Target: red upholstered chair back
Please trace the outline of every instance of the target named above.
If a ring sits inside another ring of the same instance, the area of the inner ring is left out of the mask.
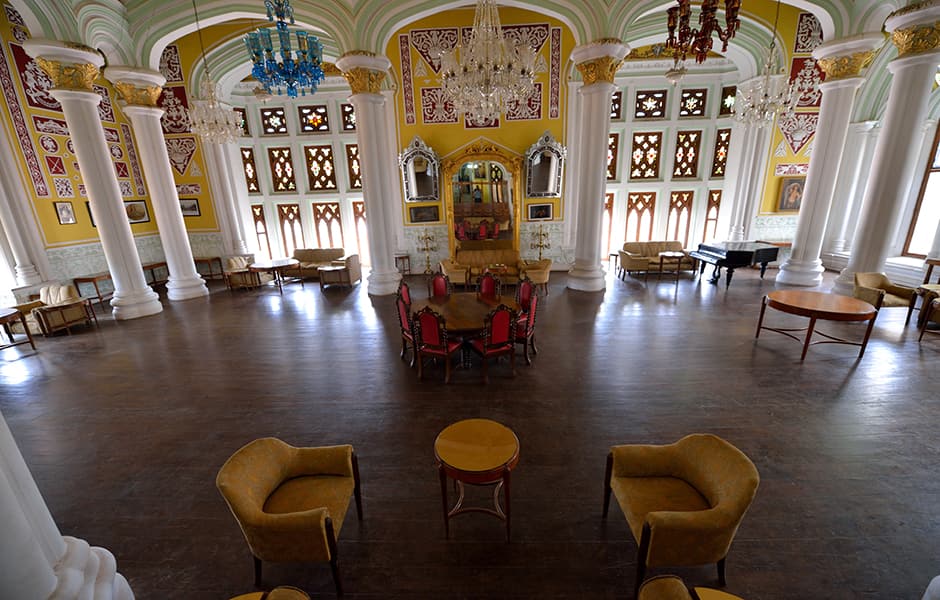
[[[411,321],[409,317],[409,312],[410,304],[407,304],[401,296],[399,296],[396,301],[401,329],[411,334]]]
[[[490,273],[486,273],[478,278],[477,285],[477,292],[480,296],[484,296],[494,298],[500,296],[501,290],[501,285],[500,280]]]
[[[486,220],[480,222],[478,232],[478,239],[486,239],[488,229]]]
[[[429,282],[429,295],[434,296],[448,296],[451,292],[451,283],[447,275],[440,273],[436,273]]]
[[[440,348],[445,347],[447,340],[444,317],[439,314],[429,307],[425,307],[413,315],[414,325],[414,335],[415,343],[418,348],[430,347],[435,348]]]
[[[399,287],[397,291],[397,295],[409,306],[410,306],[412,302],[410,294],[410,289],[407,283],[402,279],[400,282]]]
[[[532,281],[527,276],[521,280],[516,289],[516,301],[524,312],[529,310],[530,300],[534,293],[535,287]]]
[[[514,341],[514,336],[516,321],[514,312],[504,304],[500,304],[497,308],[490,312],[485,319],[485,327],[483,344],[484,352],[487,352],[500,349],[508,344],[511,348]]]
[[[495,239],[498,237],[499,231],[499,224],[498,222],[494,222],[491,234],[490,235],[491,238]]]
[[[527,334],[533,331],[535,326],[536,311],[539,298],[534,293],[531,297],[527,315],[526,327]]]
[[[466,240],[467,238],[465,223],[460,223],[457,227],[456,232],[456,236],[458,240]]]

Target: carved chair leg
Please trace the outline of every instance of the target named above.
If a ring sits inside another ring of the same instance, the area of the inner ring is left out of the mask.
[[[726,557],[725,557],[718,561],[717,565],[718,575],[718,579],[720,587],[726,587],[726,582],[725,571]]]
[[[484,384],[488,384],[487,361],[486,357],[484,355],[482,358],[482,366],[483,380]]]
[[[531,359],[529,355],[529,340],[524,338],[523,340],[524,350],[524,358],[527,365],[531,365]]]
[[[402,338],[402,348],[400,354],[400,358],[403,359],[405,358],[408,348],[407,340],[403,337]]]
[[[338,566],[337,545],[332,520],[328,516],[325,520],[326,535],[330,554],[330,564],[336,590],[337,596],[343,596],[342,585]]]
[[[611,452],[607,455],[604,485],[604,500],[602,517],[606,519],[608,514],[611,491],[611,487],[610,485],[612,474],[613,457]]]
[[[650,529],[648,524],[644,524],[637,555],[636,578],[634,592],[634,598],[638,598],[639,589],[645,577],[646,571],[646,565],[651,533]]]
[[[449,384],[451,373],[451,365],[452,359],[450,355],[444,357],[445,365],[445,384]]]
[[[538,350],[536,346],[535,340],[535,336],[534,331],[531,337],[531,346],[533,353],[537,355],[538,354]]]
[[[362,509],[361,488],[361,483],[359,471],[358,458],[354,452],[352,455],[352,463],[354,482],[355,485],[354,490],[354,495],[356,503],[357,513],[358,520],[361,522],[363,517]]]
[[[420,382],[423,378],[423,361],[421,356],[417,349],[415,351],[415,359],[417,363],[418,375],[418,379]]]
[[[256,557],[253,556],[254,563],[255,583],[255,587],[261,587],[262,579],[262,561]]]

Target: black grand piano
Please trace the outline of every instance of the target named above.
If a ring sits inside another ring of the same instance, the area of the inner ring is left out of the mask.
[[[720,278],[720,271],[722,267],[726,267],[726,287],[730,286],[735,268],[760,264],[761,268],[760,275],[763,280],[767,264],[777,259],[779,248],[775,245],[763,242],[744,241],[746,242],[715,242],[708,244],[703,243],[699,245],[698,249],[689,253],[689,256],[701,262],[700,277],[704,272],[706,263],[715,265],[710,283],[717,284]]]

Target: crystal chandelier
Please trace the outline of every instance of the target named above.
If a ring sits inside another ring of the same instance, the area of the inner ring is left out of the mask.
[[[279,61],[275,56],[270,28],[262,28],[247,34],[244,41],[253,65],[251,74],[269,94],[275,90],[280,95],[285,89],[289,97],[296,98],[299,92],[301,96],[315,93],[319,84],[324,78],[322,67],[322,44],[315,36],[305,31],[296,31],[297,45],[296,52],[291,45],[291,32],[288,27],[287,20],[293,25],[295,22],[290,0],[264,0],[269,22],[277,21],[275,28],[279,46]]]
[[[195,0],[192,1],[202,56],[203,65],[206,72],[206,77],[201,84],[201,90],[202,100],[194,100],[187,114],[191,131],[206,141],[214,143],[227,143],[234,142],[242,133],[242,126],[241,117],[233,110],[222,103],[218,97],[217,86],[209,72]]]
[[[780,0],[777,0],[776,13],[771,41],[766,53],[761,75],[739,85],[734,106],[735,118],[740,121],[753,124],[759,127],[773,123],[778,116],[792,115],[799,99],[799,94],[794,83],[789,82],[786,72],[777,69],[775,51],[777,26],[779,18]]]
[[[722,43],[722,52],[727,51],[729,41],[733,38],[740,25],[738,15],[741,5],[741,0],[725,0],[725,29],[720,28],[717,17],[719,0],[704,0],[701,7],[698,30],[691,29],[691,9],[690,0],[677,0],[677,5],[668,9],[667,14],[668,35],[665,46],[673,52],[676,68],[691,54],[695,55],[696,62],[701,63],[705,62],[708,53],[713,47],[712,35],[715,34]]]
[[[477,0],[473,28],[467,37],[458,42],[455,48],[441,54],[443,93],[457,111],[463,113],[470,122],[476,125],[491,124],[515,102],[525,101],[533,90],[536,54],[530,45],[514,43],[503,35],[495,0]]]

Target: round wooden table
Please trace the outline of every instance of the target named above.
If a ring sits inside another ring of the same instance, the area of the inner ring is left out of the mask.
[[[694,589],[700,600],[744,600],[738,596],[722,591],[710,588],[696,587]]]
[[[274,282],[280,293],[283,294],[283,270],[289,268],[298,266],[300,263],[298,259],[292,258],[280,258],[264,261],[260,261],[253,263],[248,266],[249,271],[256,272],[265,272],[272,273],[274,277]],[[303,277],[299,277],[300,281],[303,288]]]
[[[840,295],[812,291],[790,290],[777,290],[767,294],[763,299],[755,338],[758,338],[762,329],[778,332],[803,343],[801,361],[804,360],[810,345],[826,343],[834,343],[860,346],[859,359],[864,354],[878,311],[873,305],[858,299]],[[869,321],[864,338],[861,342],[854,342],[819,332],[814,332],[827,339],[814,342],[810,342],[818,319],[833,321]],[[768,306],[781,312],[811,318],[807,328],[776,328],[763,326],[765,311]],[[803,341],[791,332],[806,332]]]
[[[440,432],[434,443],[435,455],[438,460],[445,528],[445,537],[449,537],[449,518],[468,512],[481,512],[495,516],[506,522],[506,535],[509,542],[511,531],[510,491],[510,473],[519,461],[519,440],[513,431],[500,423],[486,419],[467,419],[450,425]],[[464,484],[482,486],[495,485],[493,496],[494,508],[482,507],[464,507]],[[448,477],[456,482],[459,492],[455,505],[451,508],[448,501],[447,482]],[[500,505],[499,496],[500,489],[504,490],[504,508]]]
[[[448,333],[463,334],[468,334],[480,331],[484,326],[484,319],[490,312],[502,303],[514,311],[518,312],[520,308],[517,302],[511,297],[503,296],[495,297],[479,296],[475,293],[455,293],[447,296],[434,296],[424,299],[415,299],[412,305],[412,311],[416,312],[429,306],[444,317],[446,321],[445,325]]]
[[[0,349],[6,348],[22,344],[29,343],[34,350],[36,349],[35,344],[24,315],[19,310],[12,308],[0,308],[0,323],[8,338],[10,343],[5,345],[0,345]],[[26,340],[15,341],[11,327],[11,324],[19,320],[25,332]]]

